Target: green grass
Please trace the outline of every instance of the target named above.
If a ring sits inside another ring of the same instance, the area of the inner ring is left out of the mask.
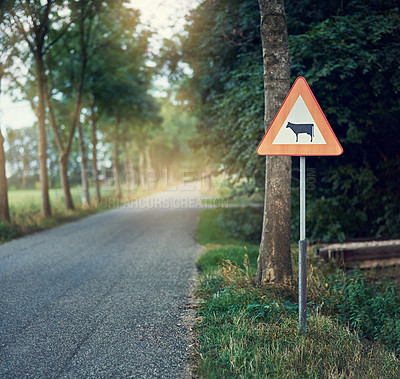
[[[10,207],[15,209],[20,208],[29,207],[27,208],[35,207],[39,208],[41,201],[41,191],[38,189],[24,189],[19,190],[8,190],[8,196]],[[64,198],[63,190],[61,188],[49,189],[50,201],[52,205],[56,207],[63,206]],[[77,206],[81,206],[81,189],[77,188],[71,188],[71,194],[74,202]],[[103,195],[107,196],[111,194],[110,190],[105,193],[103,189]],[[93,199],[95,193],[93,188],[90,193]]]
[[[222,231],[214,227],[220,210],[215,209],[202,212],[199,219],[199,242],[209,247],[197,262],[201,270],[195,294],[202,300],[198,312],[201,320],[195,329],[198,342],[197,353],[197,375],[206,378],[375,378],[400,378],[400,361],[393,352],[378,343],[361,338],[357,332],[351,330],[335,317],[321,314],[321,305],[315,302],[309,304],[308,326],[307,335],[299,334],[298,329],[296,294],[296,289],[270,287],[262,288],[254,286],[254,279],[258,247],[227,238]],[[318,299],[322,288],[326,287],[326,277],[319,262],[310,258],[308,282],[310,289],[310,300]],[[213,244],[219,244],[218,248],[210,248]]]
[[[237,247],[234,246],[230,247],[226,247],[214,249],[208,251],[203,254],[198,258],[197,263],[198,267],[204,272],[209,272],[214,270],[226,261],[236,262],[241,268],[245,267],[243,262],[245,254],[247,254],[251,263],[251,268],[256,269],[257,258],[259,250],[258,247]]]
[[[242,272],[237,278],[231,275],[229,285],[221,281],[221,288],[213,294],[209,294],[200,311],[202,321],[196,330],[199,344],[197,373],[200,377],[211,378],[326,378],[350,377],[365,378],[398,378],[400,374],[400,362],[394,355],[380,346],[358,338],[358,336],[329,317],[313,314],[309,315],[307,336],[298,333],[297,311],[291,307],[285,307],[283,302],[277,302],[277,298],[245,286]],[[232,280],[242,284],[239,286],[232,285]]]

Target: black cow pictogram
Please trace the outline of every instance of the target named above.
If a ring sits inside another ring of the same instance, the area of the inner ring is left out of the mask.
[[[288,122],[286,128],[289,128],[295,133],[296,137],[296,142],[298,142],[298,134],[304,133],[310,135],[311,139],[310,143],[311,142],[313,141],[314,133],[314,124],[299,124]]]

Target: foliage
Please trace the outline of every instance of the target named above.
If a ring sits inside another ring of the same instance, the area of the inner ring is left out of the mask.
[[[342,271],[338,271],[332,276],[327,278],[328,287],[326,292],[321,299],[324,305],[323,309],[325,313],[335,315],[343,323],[348,324],[353,329],[357,330],[361,335],[373,340],[377,340],[400,353],[400,296],[393,284],[380,284],[376,286],[369,285],[365,277],[361,272],[357,271],[352,272],[346,275]]]
[[[156,162],[166,168],[178,167],[181,169],[185,168],[194,170],[196,168],[201,167],[201,163],[204,162],[204,154],[200,151],[195,152],[190,145],[190,141],[198,137],[196,127],[196,117],[191,114],[186,108],[175,104],[168,98],[158,99],[161,103],[161,109],[160,114],[162,121],[156,133],[152,130],[149,138],[153,153],[153,157]]]
[[[307,235],[316,240],[343,240],[356,237],[392,237],[400,235],[399,196],[399,135],[396,123],[400,116],[400,69],[398,63],[400,59],[400,17],[398,3],[390,0],[374,1],[353,0],[346,2],[320,2],[313,0],[285,0],[292,63],[292,80],[301,75],[306,78],[344,148],[342,157],[308,157],[308,166],[315,170],[315,188],[308,192]],[[182,84],[182,94],[198,112],[198,128],[202,137],[196,143],[205,147],[220,169],[238,178],[245,176],[255,183],[255,188],[261,186],[265,160],[254,153],[262,136],[263,92],[261,45],[259,34],[259,11],[255,0],[240,1],[210,0],[201,3],[190,15],[186,29],[187,35],[182,42],[182,57],[193,70],[192,76]],[[298,196],[293,195],[293,207],[297,210]],[[297,219],[293,229],[299,229]],[[298,163],[294,163],[294,170],[298,169]]]
[[[197,233],[197,239],[199,243],[203,245],[212,244],[225,244],[236,245],[241,242],[233,239],[226,236],[224,231],[216,223],[216,219],[223,209],[217,208],[215,209],[209,209],[204,211],[200,213],[198,224]]]
[[[397,357],[378,343],[365,340],[347,327],[347,320],[336,319],[336,310],[328,315],[321,315],[321,306],[313,307],[309,304],[309,312],[307,334],[298,333],[296,294],[291,288],[254,287],[253,279],[257,263],[257,247],[249,248],[229,247],[230,241],[226,239],[225,246],[206,251],[197,261],[201,269],[196,293],[202,300],[198,312],[202,319],[194,329],[197,337],[197,373],[200,377],[263,378],[267,376],[273,378],[316,377],[334,377],[397,378],[400,374],[400,363]],[[320,294],[322,275],[318,272],[317,279],[308,277],[309,286],[319,288],[310,290],[313,295]],[[212,209],[200,213],[200,223],[204,214],[209,221],[218,217],[218,210]],[[368,289],[366,296],[357,292],[353,297],[361,296],[360,302],[370,301]],[[386,338],[394,338],[389,329]],[[314,276],[317,272],[309,268],[309,273]],[[329,284],[326,299],[331,293]],[[205,238],[203,230],[203,240],[213,240]],[[398,316],[391,321],[396,322]],[[344,279],[338,276],[339,281]]]
[[[315,169],[317,174],[316,190],[311,194],[308,209],[309,231],[313,238],[332,239],[372,236],[395,236],[400,234],[400,221],[398,213],[393,210],[399,202],[399,153],[398,146],[400,142],[396,121],[400,116],[400,71],[398,63],[400,58],[400,19],[399,8],[391,1],[363,1],[355,0],[344,3],[318,3],[313,1],[301,2],[292,0],[287,2],[293,77],[302,75],[306,77],[344,148],[344,155],[338,158],[309,158],[309,165]],[[308,11],[300,12],[298,7]]]
[[[9,241],[18,237],[20,234],[16,226],[7,224],[8,223],[1,222],[0,225],[0,243]]]
[[[195,329],[200,343],[199,354],[202,358],[198,366],[198,374],[203,377],[262,378],[266,376],[273,378],[316,377],[359,377],[370,378],[381,377],[394,378],[399,375],[399,359],[378,345],[373,345],[359,339],[351,332],[328,317],[314,315],[309,318],[307,335],[298,334],[297,318],[289,308],[287,303],[275,303],[259,294],[240,288],[230,287],[214,293],[201,307],[202,324]],[[264,312],[261,318],[256,316],[254,311],[261,302],[270,301],[269,306],[263,305]]]
[[[232,208],[223,208],[216,220],[216,225],[220,227],[224,232],[226,236],[239,240],[245,241],[252,244],[259,244],[261,239],[262,225],[262,209],[253,207],[237,207]]]
[[[263,162],[257,158],[254,146],[248,141],[256,141],[263,130],[263,93],[261,45],[258,27],[259,21],[258,5],[256,1],[221,1],[206,0],[190,13],[186,27],[187,35],[182,41],[182,59],[189,64],[193,71],[193,76],[182,84],[180,98],[190,101],[191,106],[197,110],[200,138],[193,143],[195,147],[201,146],[205,148],[212,162],[222,163],[226,172],[238,174],[237,178],[254,176],[259,184],[263,181]]]

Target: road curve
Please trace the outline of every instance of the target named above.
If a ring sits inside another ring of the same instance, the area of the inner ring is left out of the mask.
[[[155,377],[176,378],[184,376],[187,363],[188,331],[181,318],[185,315],[191,281],[196,272],[195,261],[200,252],[195,237],[199,200],[199,192],[191,183],[114,210],[92,216],[85,219],[17,240],[0,246],[0,378],[151,378]]]

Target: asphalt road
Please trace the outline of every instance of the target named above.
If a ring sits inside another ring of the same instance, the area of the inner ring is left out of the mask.
[[[184,376],[188,358],[188,326],[184,323],[191,281],[196,273],[195,260],[200,253],[195,238],[199,200],[198,193],[191,184],[159,194],[133,204],[14,241],[0,246],[0,378],[151,378],[155,377],[176,378]]]

